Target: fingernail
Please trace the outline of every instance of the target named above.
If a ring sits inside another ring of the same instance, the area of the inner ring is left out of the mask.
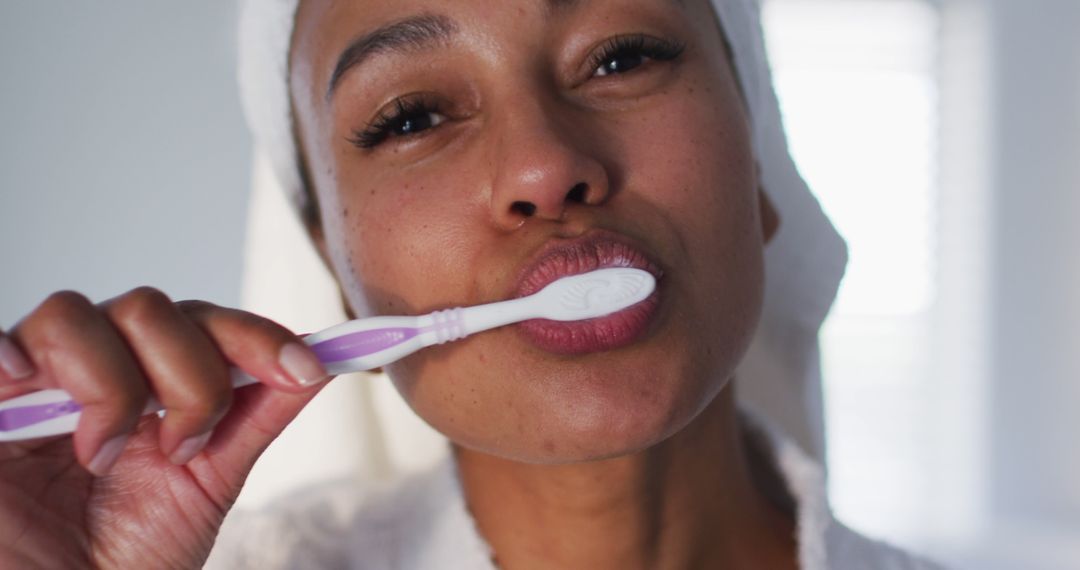
[[[90,472],[98,476],[102,476],[106,474],[115,463],[121,454],[128,438],[127,434],[111,438],[103,444],[87,467]]]
[[[33,375],[34,371],[33,367],[23,355],[21,350],[6,336],[0,336],[0,366],[6,375],[15,380],[25,379]]]
[[[200,435],[190,437],[184,440],[173,452],[169,457],[170,462],[177,465],[185,464],[197,455],[205,446],[210,438],[212,432],[208,431]]]
[[[328,374],[323,366],[311,351],[296,343],[289,343],[282,347],[279,356],[279,362],[281,366],[297,384],[307,387],[320,383],[327,378]]]

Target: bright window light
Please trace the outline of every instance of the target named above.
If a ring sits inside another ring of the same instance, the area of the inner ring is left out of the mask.
[[[919,499],[930,482],[922,468],[927,438],[933,435],[918,421],[927,411],[924,399],[932,351],[927,339],[935,302],[935,261],[937,90],[935,66],[937,13],[927,0],[768,0],[764,6],[767,41],[790,144],[798,167],[849,246],[850,261],[835,307],[822,333],[830,492],[834,509],[841,520],[862,531],[901,542],[916,532],[920,513]]]

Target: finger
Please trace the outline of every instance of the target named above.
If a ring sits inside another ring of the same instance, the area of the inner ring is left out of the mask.
[[[225,359],[204,332],[181,313],[164,293],[150,287],[140,287],[100,305],[134,354],[156,397],[167,411],[158,431],[158,445],[163,454],[176,464],[184,464],[202,450],[215,425],[227,412],[232,402],[232,388]]]
[[[226,308],[200,301],[184,301],[177,304],[178,308],[209,335],[227,360],[262,382],[290,392],[304,391],[328,379],[328,374],[314,353],[294,334],[284,327],[268,319],[244,311]]]
[[[35,369],[22,350],[15,342],[0,329],[0,381],[9,382],[27,379],[34,374]]]
[[[83,408],[73,439],[78,461],[94,474],[102,475],[108,471],[121,454],[130,433],[134,429],[148,396],[145,380],[133,356],[112,325],[84,296],[73,292],[61,292],[52,295],[16,327],[12,335],[27,351],[30,358],[39,365],[46,384],[65,389]]]
[[[224,475],[226,480],[241,481],[259,456],[309,401],[313,398],[329,376],[315,355],[297,336],[274,322],[245,312],[227,309],[200,302],[179,303],[182,310],[208,333],[228,360],[267,385],[251,386],[235,392],[233,410],[219,423],[206,451],[214,460],[213,468],[207,471],[207,476],[218,478]]]

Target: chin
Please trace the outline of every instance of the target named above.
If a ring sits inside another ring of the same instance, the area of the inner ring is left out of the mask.
[[[564,463],[599,460],[636,453],[660,443],[678,432],[694,419],[720,388],[714,385],[716,376],[680,363],[686,361],[676,358],[660,361],[638,353],[634,358],[620,364],[581,368],[569,378],[557,378],[550,383],[558,389],[543,400],[543,442],[529,450],[533,462]]]
[[[420,416],[456,444],[467,449],[515,461],[536,464],[562,464],[601,460],[637,453],[661,442],[683,429],[708,405],[731,376],[693,353],[675,351],[665,343],[650,344],[569,359],[529,358],[530,366],[515,367],[502,375],[492,375],[495,363],[485,371],[475,368],[469,373],[421,386],[391,372],[399,389]]]

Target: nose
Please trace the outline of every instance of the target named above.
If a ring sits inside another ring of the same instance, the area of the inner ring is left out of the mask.
[[[515,229],[531,218],[562,222],[569,208],[601,204],[609,195],[609,176],[601,160],[589,151],[597,148],[589,143],[582,121],[575,118],[572,110],[561,110],[556,103],[545,106],[538,101],[522,103],[520,98],[502,119],[494,153],[496,166],[491,205],[495,221],[504,229]]]

